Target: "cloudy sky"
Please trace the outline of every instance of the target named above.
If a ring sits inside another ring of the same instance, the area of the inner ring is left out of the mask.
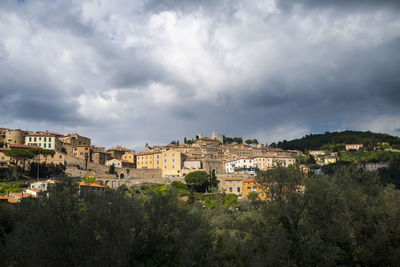
[[[305,134],[347,129],[368,130],[400,135],[400,1],[378,0],[304,0],[300,1],[282,0],[163,0],[70,0],[0,0],[0,126],[36,130],[50,130],[65,133],[75,132],[92,137],[92,143],[109,147],[118,144],[139,149],[147,142],[151,144],[162,144],[201,132],[208,136],[212,131],[245,138],[257,138],[264,143],[301,137]]]

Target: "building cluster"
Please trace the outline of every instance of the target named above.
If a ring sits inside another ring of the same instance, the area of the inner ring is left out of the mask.
[[[266,171],[281,166],[286,167],[296,164],[296,156],[303,154],[299,151],[267,147],[261,144],[224,143],[224,136],[213,132],[210,138],[200,133],[196,134],[196,139],[182,144],[175,142],[168,145],[145,145],[145,151],[140,152],[120,146],[108,149],[93,145],[90,138],[75,133],[63,134],[46,131],[40,131],[36,132],[13,129],[0,128],[0,166],[9,166],[11,159],[4,153],[8,150],[15,148],[40,148],[55,151],[54,155],[38,158],[40,162],[59,164],[66,164],[69,158],[76,158],[84,161],[106,166],[113,166],[117,168],[129,168],[143,170],[161,170],[162,177],[183,177],[194,171],[203,170],[209,173],[214,172],[218,175],[252,177],[256,176],[258,171]],[[312,150],[308,152],[315,158],[317,164],[323,165],[337,162],[337,153],[327,153],[321,150]],[[362,144],[346,144],[346,150],[358,150],[362,148]],[[303,170],[308,171],[307,167],[301,166]],[[372,167],[370,169],[381,167],[381,165]]]
[[[38,181],[29,183],[29,187],[21,192],[16,193],[14,192],[8,193],[4,196],[0,196],[0,201],[7,202],[10,204],[16,204],[20,203],[22,199],[27,198],[37,198],[41,192],[48,196],[54,189],[58,181],[49,179],[49,180]],[[88,193],[95,194],[102,194],[105,190],[106,187],[102,185],[94,183],[89,183],[82,181],[76,183],[78,188],[77,193],[83,196]]]

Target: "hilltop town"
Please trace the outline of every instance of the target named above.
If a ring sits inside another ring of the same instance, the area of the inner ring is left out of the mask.
[[[169,184],[173,182],[185,182],[185,178],[189,173],[202,171],[216,178],[220,192],[232,193],[245,198],[253,191],[258,192],[261,199],[265,194],[265,189],[254,179],[258,173],[270,170],[279,166],[283,167],[294,166],[299,167],[305,174],[311,171],[319,173],[323,167],[335,163],[340,160],[349,160],[349,152],[365,151],[363,155],[368,154],[368,150],[399,152],[397,149],[393,149],[388,142],[380,142],[373,147],[367,147],[362,144],[342,144],[338,150],[338,145],[330,147],[325,145],[323,150],[285,150],[280,148],[259,144],[256,139],[248,139],[243,143],[242,138],[235,137],[231,138],[213,132],[209,138],[200,133],[193,139],[184,138],[184,142],[174,141],[167,145],[153,145],[145,144],[145,151],[137,151],[121,146],[109,148],[94,146],[91,142],[91,138],[80,135],[76,133],[68,134],[45,131],[34,132],[25,130],[0,128],[0,167],[4,169],[15,166],[26,171],[13,179],[18,180],[31,168],[32,178],[36,180],[44,180],[56,177],[61,173],[81,180],[89,177],[104,187],[117,188],[123,184],[128,188],[144,184]],[[389,158],[380,161],[376,160],[362,161],[353,160],[358,168],[362,167],[372,171],[389,167]],[[40,171],[39,165],[52,166],[52,172]],[[7,172],[2,172],[2,180],[7,180]],[[92,183],[95,190],[100,189]],[[47,187],[42,182],[41,187]],[[25,195],[33,194],[32,191]]]

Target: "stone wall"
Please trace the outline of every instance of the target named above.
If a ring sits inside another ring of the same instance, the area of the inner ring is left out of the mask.
[[[143,179],[158,177],[162,177],[162,169],[145,169],[123,168],[115,168],[119,178],[145,178]],[[84,170],[85,166],[85,160],[74,157],[65,154],[65,160],[67,164],[67,172],[75,173],[81,175],[70,175],[75,176],[83,177],[86,173]],[[114,177],[116,176],[108,174],[109,168],[108,166],[98,164],[88,161],[88,170],[92,171],[93,175],[97,177],[103,177],[107,178],[111,176]],[[83,172],[78,172],[77,165]]]

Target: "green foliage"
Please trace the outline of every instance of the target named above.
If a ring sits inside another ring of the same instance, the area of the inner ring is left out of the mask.
[[[196,191],[199,192],[205,192],[205,189],[206,191],[209,180],[209,175],[204,171],[195,171],[190,173],[185,176],[185,181],[187,184],[188,185]]]
[[[235,194],[228,194],[225,196],[224,205],[224,206],[232,208],[237,208],[239,207],[238,196]]]
[[[83,181],[87,183],[97,183],[96,178],[93,176],[89,176],[84,178],[83,177]]]
[[[175,181],[173,182],[172,182],[171,186],[176,189],[177,189],[179,195],[188,195],[190,192],[188,186],[184,183],[176,181]]]
[[[253,202],[257,200],[259,196],[257,192],[250,192],[247,196],[250,201]]]
[[[341,132],[327,132],[324,134],[313,134],[307,135],[299,139],[296,139],[289,141],[284,140],[284,141],[278,143],[278,147],[284,149],[295,149],[304,151],[307,149],[320,149],[323,145],[328,145],[328,148],[334,150],[338,151],[342,148],[343,144],[352,144],[356,143],[363,144],[375,145],[379,142],[387,142],[391,145],[400,145],[400,138],[395,136],[387,135],[389,134],[374,133],[369,131],[365,132],[359,131],[343,131]]]
[[[254,145],[258,144],[258,140],[256,139],[248,139],[244,142],[247,144],[251,145],[252,144],[256,144]]]
[[[226,144],[233,144],[231,143],[241,144],[243,143],[243,139],[240,137],[232,137],[234,138],[223,136],[223,143]]]
[[[341,161],[356,162],[388,162],[395,159],[400,157],[400,153],[396,152],[384,151],[351,151],[347,152],[342,152],[338,153],[339,158]]]
[[[329,175],[313,175],[306,177],[295,168],[279,168],[272,172],[263,173],[260,182],[269,185],[276,200],[269,201],[239,202],[241,209],[236,209],[238,203],[236,195],[206,194],[203,203],[195,200],[189,205],[176,194],[176,188],[183,188],[182,184],[176,184],[174,190],[158,185],[131,197],[123,190],[107,190],[105,194],[81,199],[75,183],[70,178],[56,184],[49,197],[43,195],[36,199],[24,199],[16,210],[0,205],[0,266],[107,266],[111,265],[126,266],[397,266],[400,259],[400,230],[398,223],[400,216],[400,191],[391,186],[384,187],[379,181],[377,174],[342,165]],[[295,190],[300,183],[307,187],[303,195]]]
[[[115,174],[116,173],[115,169],[115,165],[113,164],[109,166],[109,170],[108,173],[111,174]]]
[[[27,186],[23,183],[19,182],[14,182],[10,183],[0,183],[0,196],[3,196],[7,194],[7,193],[18,192],[22,192],[26,187]]]

